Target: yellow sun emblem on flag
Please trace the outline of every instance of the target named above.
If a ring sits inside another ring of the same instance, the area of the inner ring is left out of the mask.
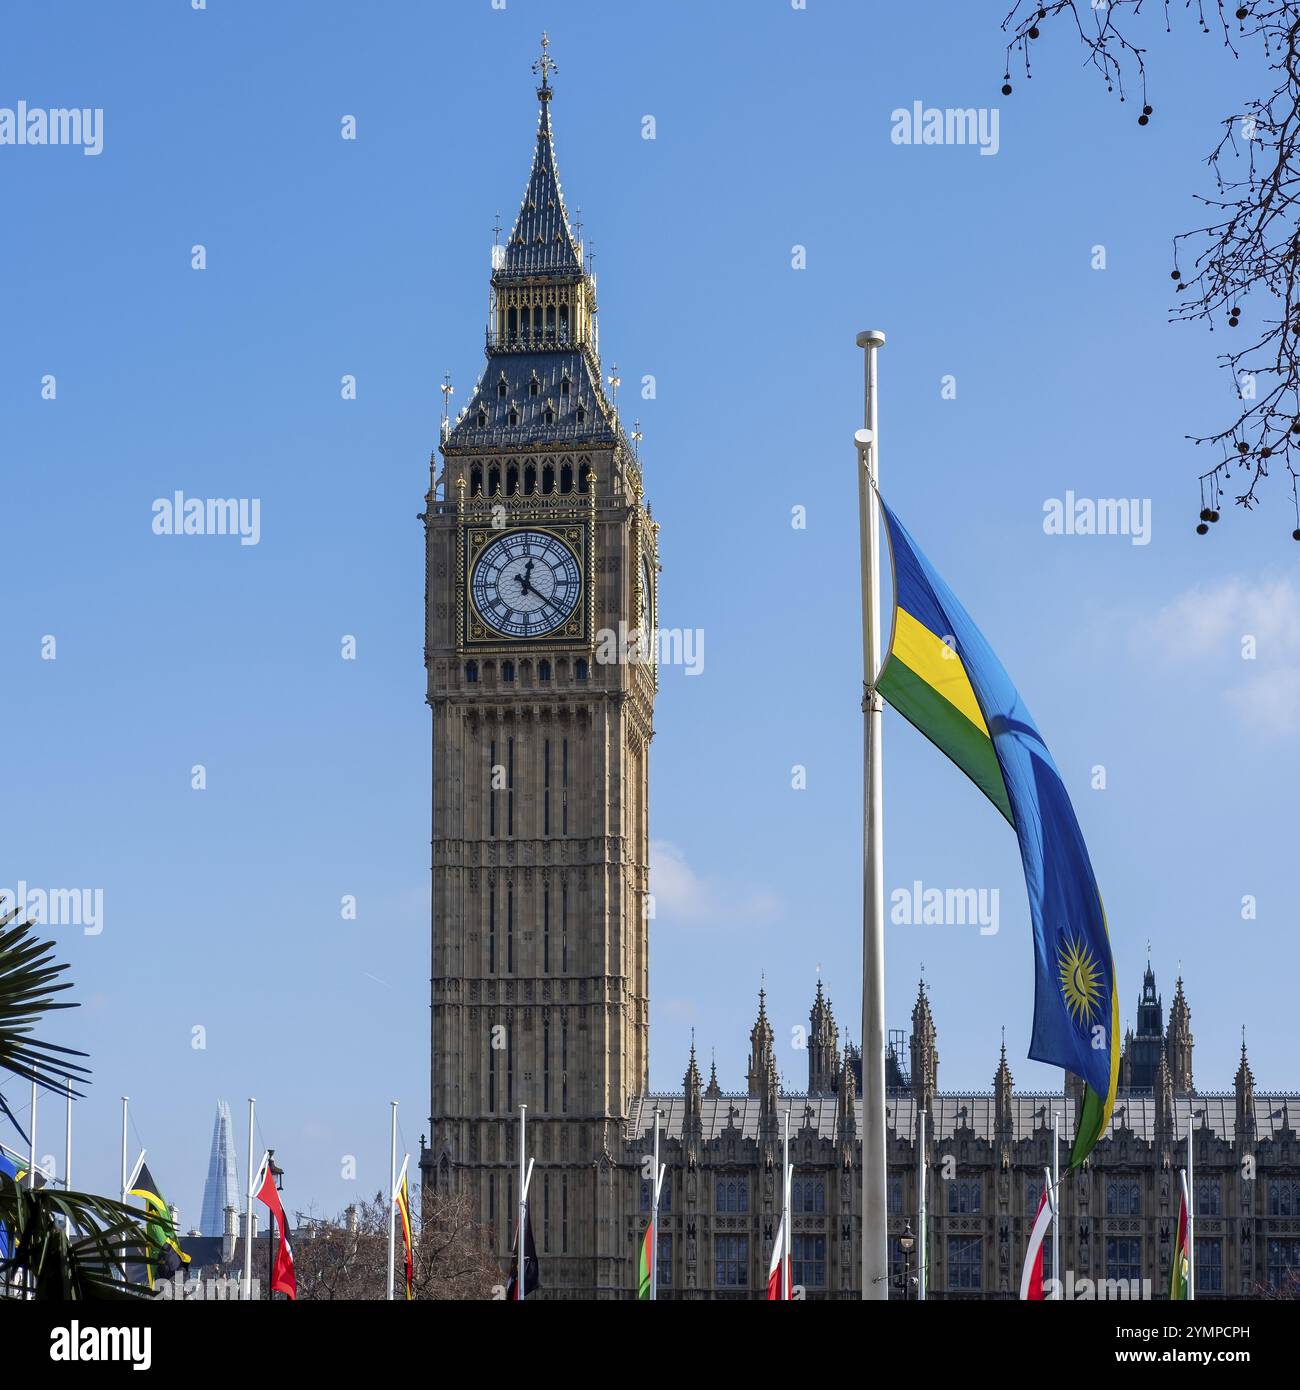
[[[1074,1021],[1085,1024],[1091,1021],[1094,1011],[1100,1011],[1103,980],[1102,973],[1090,949],[1076,938],[1066,939],[1057,956],[1062,992],[1068,1009]]]

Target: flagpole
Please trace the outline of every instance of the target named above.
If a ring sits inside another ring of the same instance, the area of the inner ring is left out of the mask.
[[[790,1209],[791,1190],[789,1156],[789,1125],[790,1113],[787,1107],[783,1117],[783,1169],[782,1212],[783,1248],[781,1252],[781,1283],[784,1299],[789,1302],[792,1293],[791,1278],[792,1224]]]
[[[65,1191],[71,1190],[72,1174],[72,1140],[73,1118],[73,1095],[71,1078],[67,1077],[66,1083],[65,1164]]]
[[[1190,1302],[1195,1299],[1194,1217],[1195,1198],[1194,1200],[1193,1133],[1194,1118],[1191,1099],[1189,1099],[1189,1119],[1187,1141],[1187,1255],[1188,1262],[1187,1297]]]
[[[34,1079],[31,1084],[31,1106],[29,1143],[30,1147],[30,1157],[28,1169],[28,1190],[34,1190],[36,1174],[37,1109],[38,1091],[37,1083]]]
[[[658,1257],[657,1222],[661,1175],[659,1157],[659,1127],[660,1111],[656,1105],[654,1112],[653,1169],[654,1176],[652,1191],[650,1251],[650,1301],[657,1301],[657,1275]]]
[[[1052,1123],[1052,1171],[1051,1175],[1053,1216],[1052,1217],[1052,1276],[1054,1284],[1053,1299],[1058,1301],[1062,1296],[1062,1283],[1059,1264],[1060,1248],[1059,1232],[1060,1222],[1059,1161],[1059,1128],[1060,1112],[1053,1110]]]
[[[927,1238],[926,1234],[927,1212],[926,1179],[927,1175],[926,1134],[926,1110],[922,1107],[918,1112],[918,1131],[917,1140],[918,1162],[918,1229],[917,1234],[918,1256],[918,1301],[925,1301],[927,1273]]]
[[[526,1177],[525,1142],[526,1104],[521,1103],[519,1108],[520,1112],[519,1189],[517,1253],[518,1257],[516,1301],[523,1301],[525,1294],[525,1235],[526,1213]]]
[[[398,1101],[391,1101],[390,1166],[390,1202],[388,1242],[387,1287],[387,1300],[392,1301],[394,1297],[395,1221],[396,1211],[395,1201],[396,1171],[397,1116]]]
[[[856,344],[864,350],[864,428],[857,432],[864,681],[864,865],[862,1013],[862,1300],[888,1299],[884,1039],[884,907],[881,751],[883,704],[875,688],[880,662],[879,597],[880,580],[878,472],[877,351],[886,342],[883,331],[870,330],[857,334]]]
[[[245,1246],[243,1279],[245,1300],[252,1300],[252,1264],[254,1229],[253,1197],[255,1186],[255,1177],[253,1169],[255,1108],[255,1098],[249,1098],[248,1127],[248,1150],[247,1169],[249,1188],[247,1199],[245,1227]]]
[[[121,1176],[120,1199],[124,1204],[127,1190],[127,1137],[129,1097],[122,1095],[121,1160]]]

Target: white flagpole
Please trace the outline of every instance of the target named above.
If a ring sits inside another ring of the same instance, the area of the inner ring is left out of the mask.
[[[516,1292],[516,1301],[523,1301],[525,1296],[525,1234],[527,1207],[527,1180],[525,1138],[526,1112],[526,1104],[521,1103],[519,1132],[520,1138],[519,1163],[519,1185]]]
[[[1052,1120],[1052,1146],[1051,1195],[1050,1199],[1053,1211],[1052,1222],[1052,1276],[1054,1283],[1053,1300],[1059,1300],[1062,1296],[1063,1285],[1060,1272],[1060,1240],[1059,1235],[1060,1219],[1059,1168],[1059,1128],[1060,1112],[1053,1111]]]
[[[34,1079],[31,1084],[31,1099],[30,1132],[29,1140],[30,1146],[30,1156],[28,1168],[28,1184],[29,1190],[33,1190],[35,1186],[36,1170],[37,1112],[38,1088]]]
[[[392,1301],[394,1297],[394,1262],[395,1258],[396,1212],[395,1200],[396,1176],[397,1112],[398,1101],[391,1101],[390,1154],[390,1188],[387,1281],[387,1300]]]
[[[654,1113],[653,1165],[654,1177],[652,1192],[650,1248],[650,1269],[651,1273],[650,1292],[650,1301],[657,1301],[658,1245],[657,1219],[662,1173],[659,1158],[659,1128],[660,1110],[656,1106]]]
[[[253,1165],[254,1143],[255,1099],[249,1097],[248,1126],[247,1170],[249,1186],[246,1209],[243,1283],[244,1289],[243,1296],[247,1301],[252,1299],[252,1265],[254,1230],[253,1200],[256,1189]]]
[[[856,343],[865,350],[864,428],[857,432],[864,679],[864,867],[862,1016],[862,1299],[888,1299],[884,1038],[884,905],[881,753],[883,704],[875,688],[880,662],[879,588],[880,584],[878,465],[877,352],[886,339],[879,329],[858,333]]]
[[[1189,1118],[1187,1142],[1187,1248],[1188,1270],[1188,1301],[1195,1300],[1194,1215],[1195,1197],[1193,1158],[1193,1133],[1194,1119],[1192,1103],[1189,1099]]]
[[[783,1117],[783,1187],[782,1191],[783,1235],[783,1248],[781,1252],[781,1284],[784,1300],[789,1301],[792,1295],[792,1222],[790,1209],[791,1193],[791,1172],[789,1160],[789,1125],[790,1113],[787,1107]]]
[[[927,1168],[926,1137],[926,1110],[922,1107],[918,1112],[918,1129],[917,1134],[918,1168],[917,1176],[918,1190],[917,1270],[918,1290],[918,1301],[925,1301],[927,1274],[927,1238],[926,1234],[927,1212],[927,1195],[926,1190]]]
[[[127,1138],[129,1097],[122,1095],[121,1160],[121,1177],[120,1200],[125,1203],[127,1187]]]
[[[73,1095],[71,1078],[67,1077],[66,1082],[65,1163],[65,1191],[71,1190],[72,1176],[72,1141],[73,1119]]]

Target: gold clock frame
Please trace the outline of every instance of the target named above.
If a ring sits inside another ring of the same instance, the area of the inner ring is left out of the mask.
[[[467,504],[462,493],[458,503],[457,584],[458,603],[457,626],[460,651],[464,653],[498,654],[541,649],[591,650],[594,645],[595,573],[595,493],[589,491],[587,505],[574,505],[582,495],[475,498]],[[567,546],[577,556],[583,591],[576,611],[562,626],[537,638],[516,638],[497,632],[479,615],[472,598],[470,586],[475,563],[486,545],[502,536],[523,529],[551,535]],[[505,524],[494,524],[503,510]]]

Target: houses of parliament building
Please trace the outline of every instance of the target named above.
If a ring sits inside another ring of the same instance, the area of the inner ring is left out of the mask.
[[[544,1298],[634,1299],[639,1245],[648,1220],[654,1113],[667,1172],[660,1205],[658,1296],[682,1300],[761,1298],[781,1208],[782,1125],[788,1112],[792,1163],[793,1281],[808,1299],[859,1297],[861,1071],[819,983],[809,1017],[806,1094],[783,1093],[761,991],[744,1091],[724,1092],[714,1071],[705,1084],[692,1046],[680,1092],[649,1094],[648,767],[657,684],[656,643],[635,640],[656,630],[660,532],[645,493],[636,440],[625,432],[599,355],[597,281],[567,213],[558,177],[551,122],[554,66],[545,43],[536,69],[539,115],[527,188],[509,239],[494,248],[484,369],[464,410],[446,425],[425,501],[427,698],[432,714],[431,1130],[420,1156],[425,1191],[469,1193],[504,1268],[509,1261],[518,1193],[520,1106],[526,1106],[530,1213]],[[1196,1089],[1189,1007],[1179,981],[1167,1019],[1148,966],[1134,1028],[1125,1039],[1118,1100],[1108,1133],[1062,1189],[1061,1273],[1079,1280],[1149,1281],[1150,1296],[1164,1297],[1189,1128],[1195,1157],[1197,1296],[1251,1296],[1288,1286],[1300,1270],[1300,1154],[1293,1095],[1256,1093],[1244,1043],[1231,1092]],[[918,1143],[925,1145],[928,1214],[924,1258],[929,1298],[1014,1297],[1059,1114],[1062,1156],[1073,1140],[1076,1093],[1018,1093],[1003,1050],[987,1093],[941,1092],[937,1026],[923,988],[912,1011],[910,1037],[892,1033],[888,1059],[888,1209],[897,1298],[908,1292],[898,1238],[917,1229]]]

